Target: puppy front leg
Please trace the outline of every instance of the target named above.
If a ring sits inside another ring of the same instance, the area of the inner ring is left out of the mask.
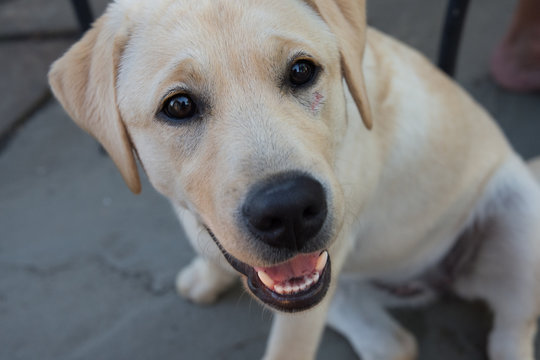
[[[215,302],[220,295],[234,284],[238,278],[237,272],[226,262],[217,246],[213,241],[208,233],[200,224],[193,215],[186,210],[179,208],[175,208],[188,239],[198,255],[192,262],[179,272],[176,279],[176,287],[179,294],[190,301],[200,304],[209,304]]]
[[[312,360],[315,358],[319,342],[325,326],[327,312],[331,294],[327,294],[321,303],[311,310],[296,314],[275,313],[269,340],[268,341],[264,360]]]
[[[351,239],[342,235],[350,233],[343,230],[341,235],[336,241],[335,245],[329,249],[332,271],[332,280],[328,292],[322,301],[312,309],[298,313],[291,314],[278,312],[275,312],[271,331],[269,339],[267,343],[266,352],[263,358],[265,360],[311,360],[315,358],[320,340],[325,326],[328,310],[337,285],[338,276],[343,266]]]
[[[412,360],[417,358],[417,346],[415,338],[399,325],[386,311],[374,295],[373,290],[368,285],[358,281],[341,279],[329,311],[328,325],[343,335],[349,342],[361,360]]]

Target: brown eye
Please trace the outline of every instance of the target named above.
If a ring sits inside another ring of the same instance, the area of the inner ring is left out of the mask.
[[[305,84],[311,81],[314,76],[316,71],[316,67],[314,63],[308,60],[299,60],[293,64],[290,70],[289,81],[295,86],[300,86]]]
[[[175,120],[184,120],[190,118],[195,114],[196,110],[196,106],[192,99],[188,95],[180,94],[181,95],[176,95],[170,98],[165,102],[163,111],[168,118]]]

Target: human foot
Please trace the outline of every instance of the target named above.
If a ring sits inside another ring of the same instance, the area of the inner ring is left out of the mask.
[[[540,25],[535,29],[523,29],[515,34],[508,35],[496,49],[491,59],[491,72],[497,84],[506,89],[519,92],[526,92],[540,90]]]

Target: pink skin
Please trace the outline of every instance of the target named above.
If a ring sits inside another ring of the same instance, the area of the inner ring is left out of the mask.
[[[312,274],[314,272],[320,252],[316,252],[309,254],[302,254],[282,264],[271,267],[264,268],[262,267],[255,267],[255,271],[264,271],[274,282],[279,283],[290,279]]]
[[[520,0],[516,9],[510,28],[502,41],[496,49],[491,60],[491,72],[496,82],[501,86],[509,90],[522,92],[535,91],[540,90],[540,1],[536,0]]]
[[[324,99],[324,96],[320,93],[317,91],[313,93],[313,99],[310,107],[312,112],[317,113],[319,110],[322,103]]]

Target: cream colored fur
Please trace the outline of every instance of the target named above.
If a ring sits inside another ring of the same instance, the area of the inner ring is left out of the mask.
[[[133,192],[141,190],[135,162],[137,156],[153,186],[171,201],[199,257],[178,275],[177,287],[182,295],[196,302],[211,303],[238,278],[204,228],[211,228],[227,252],[249,265],[267,265],[249,248],[247,236],[234,222],[235,211],[252,184],[275,173],[297,169],[314,175],[331,195],[332,237],[329,247],[333,277],[330,293],[316,308],[294,315],[276,313],[264,359],[313,359],[328,315],[328,323],[343,333],[364,360],[408,360],[416,358],[416,341],[383,310],[387,302],[370,283],[374,279],[396,284],[411,281],[442,260],[461,233],[474,224],[492,223],[497,229],[485,236],[472,270],[452,283],[452,290],[465,298],[485,300],[496,315],[487,350],[490,360],[534,360],[533,344],[540,307],[540,187],[523,161],[517,156],[489,115],[464,92],[412,49],[366,25],[363,1],[227,0],[117,0],[82,39],[51,67],[50,80],[54,93],[75,121],[105,145]],[[156,116],[165,97],[176,88],[188,89],[209,103],[203,116],[187,124],[171,125]],[[324,69],[316,83],[307,91],[293,95],[279,86],[290,57],[299,52],[310,54]],[[533,165],[540,176],[540,160]]]

